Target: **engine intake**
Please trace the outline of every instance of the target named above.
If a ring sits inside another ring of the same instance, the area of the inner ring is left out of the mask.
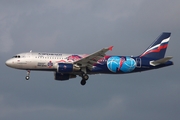
[[[57,70],[58,73],[67,73],[80,71],[80,67],[76,65],[69,63],[58,63]]]

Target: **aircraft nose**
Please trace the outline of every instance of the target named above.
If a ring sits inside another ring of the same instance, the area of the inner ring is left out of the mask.
[[[12,62],[9,60],[8,60],[4,63],[8,66],[10,66]]]

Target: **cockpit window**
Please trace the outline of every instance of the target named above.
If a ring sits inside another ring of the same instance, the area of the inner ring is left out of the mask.
[[[13,58],[17,58],[17,56],[13,56]]]
[[[18,55],[14,56],[12,57],[14,58],[20,58],[20,56]]]

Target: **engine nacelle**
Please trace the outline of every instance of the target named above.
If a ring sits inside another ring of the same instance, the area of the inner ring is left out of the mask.
[[[76,78],[76,75],[70,74],[64,74],[55,72],[54,75],[54,79],[56,80],[63,81],[68,80],[72,78]]]
[[[80,71],[80,67],[70,63],[58,63],[57,70],[58,73],[67,73],[74,72],[77,71],[75,72]]]

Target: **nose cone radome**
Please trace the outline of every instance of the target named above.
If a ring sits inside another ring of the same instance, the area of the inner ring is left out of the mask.
[[[4,63],[8,66],[11,67],[12,63],[12,61],[10,60],[8,60]]]

